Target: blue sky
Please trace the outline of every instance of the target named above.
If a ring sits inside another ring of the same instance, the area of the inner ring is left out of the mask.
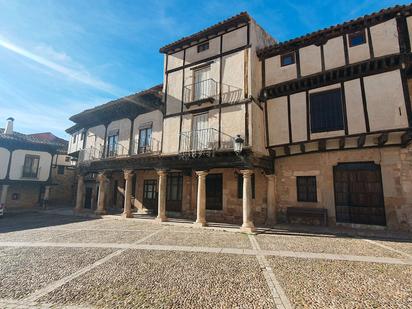
[[[64,130],[73,124],[67,119],[73,114],[116,98],[136,92],[162,82],[163,57],[158,51],[160,47],[180,38],[191,34],[242,11],[248,11],[261,26],[280,42],[398,4],[407,4],[409,1],[367,0],[258,1],[227,0],[189,1],[87,0],[0,0],[0,128],[10,115],[16,119],[15,130],[25,133],[50,131],[58,136],[68,138]]]

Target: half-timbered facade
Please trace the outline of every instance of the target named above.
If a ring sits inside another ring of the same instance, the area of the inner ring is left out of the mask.
[[[83,112],[70,118],[77,124],[67,131],[72,135],[68,152],[78,157],[81,174],[79,178],[76,209],[91,208],[102,214],[110,207],[123,208],[125,217],[130,217],[133,206],[141,212],[153,211],[160,222],[176,215],[192,218],[202,227],[209,221],[241,222],[244,231],[252,231],[255,223],[259,224],[285,221],[300,216],[300,222],[315,218],[330,224],[385,226],[394,229],[412,229],[412,172],[410,168],[411,114],[411,64],[412,6],[398,6],[279,44],[246,13],[242,13],[197,33],[162,47],[159,51],[164,54],[164,80],[162,85]]]
[[[67,141],[59,138],[50,133],[29,134],[29,135],[16,132],[13,129],[14,118],[8,118],[7,123],[4,129],[0,129],[0,187],[1,191],[0,200],[0,209],[27,208],[38,206],[46,206],[50,203],[51,204],[71,203],[73,199],[73,181],[76,170],[67,154]]]

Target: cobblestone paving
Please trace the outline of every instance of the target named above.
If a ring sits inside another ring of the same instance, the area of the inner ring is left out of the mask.
[[[219,247],[244,248],[251,248],[247,235],[237,233],[213,231],[202,231],[198,229],[187,228],[187,233],[183,232],[177,232],[173,233],[170,229],[168,229],[150,238],[143,243],[147,244],[164,245],[189,246]]]
[[[380,247],[366,242],[361,239],[343,238],[339,238],[327,236],[302,236],[268,235],[258,235],[257,239],[260,244],[262,250],[296,251],[303,252],[326,253],[367,256],[390,257],[394,257],[399,258],[403,256],[400,254]]]
[[[296,308],[412,308],[412,266],[394,265],[341,261],[319,261],[306,259],[270,257],[269,260],[278,279],[283,286],[290,300]]]
[[[33,213],[4,218],[0,222],[0,308],[190,308],[288,308],[289,303],[298,308],[412,308],[412,261],[410,257],[412,243],[330,237],[275,235],[263,234],[252,236],[220,230],[190,228],[183,225],[156,224],[145,220],[128,219],[116,220],[107,218],[96,220],[54,215],[41,215]]]

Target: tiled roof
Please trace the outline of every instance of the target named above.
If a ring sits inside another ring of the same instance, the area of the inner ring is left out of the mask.
[[[68,141],[62,139],[55,136],[51,133],[47,133],[31,134],[27,135],[22,133],[16,132],[11,133],[13,134],[4,134],[4,129],[0,127],[0,140],[9,141],[13,141],[23,143],[38,145],[46,145],[51,146],[60,150],[67,150]]]
[[[178,48],[189,43],[212,35],[216,35],[217,33],[234,25],[234,24],[245,23],[250,22],[251,18],[247,12],[242,12],[238,14],[220,22],[205,29],[189,36],[184,37],[174,42],[164,46],[158,50],[162,53],[166,53],[173,49]]]
[[[386,18],[387,19],[392,18],[401,12],[412,11],[412,3],[407,5],[399,5],[381,10],[377,12],[354,19],[349,21],[316,31],[290,40],[279,43],[274,44],[270,46],[263,48],[257,51],[258,56],[262,58],[272,56],[274,52],[288,48],[288,47],[293,48],[312,40],[319,38],[324,37],[335,34],[340,32],[349,30],[353,27],[361,24],[365,24],[374,20],[377,21],[382,18]]]

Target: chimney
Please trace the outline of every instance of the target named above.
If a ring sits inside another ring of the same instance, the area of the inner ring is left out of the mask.
[[[13,134],[13,126],[14,118],[10,117],[8,119],[7,117],[7,122],[4,132],[4,134]]]

